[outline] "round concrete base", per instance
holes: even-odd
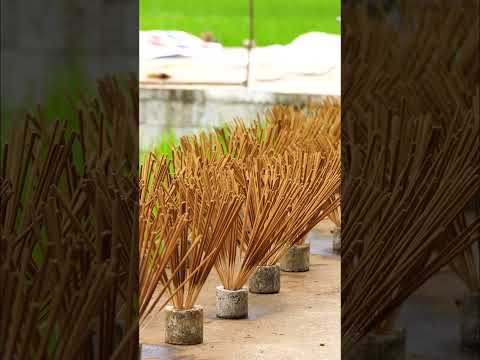
[[[347,360],[406,360],[406,333],[405,329],[395,329],[386,334],[369,333],[358,343],[354,347],[346,357]]]
[[[464,350],[480,350],[480,292],[471,292],[464,296],[460,322],[461,336],[461,345]]]
[[[167,306],[165,310],[166,314],[165,342],[169,344],[182,345],[191,345],[203,343],[203,308],[196,304],[193,309],[181,310],[174,309],[173,306]]]
[[[310,260],[310,244],[308,243],[298,245],[293,245],[283,257],[280,261],[280,267],[282,271],[289,272],[305,272],[309,270]]]
[[[222,286],[217,286],[216,291],[216,315],[218,318],[229,319],[239,319],[248,317],[248,289],[245,287],[241,289],[237,290],[230,290],[226,289]]]
[[[249,281],[249,291],[253,293],[262,294],[267,294],[278,293],[280,290],[280,266],[277,264],[272,266],[258,266],[256,271]]]

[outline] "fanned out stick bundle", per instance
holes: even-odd
[[[346,71],[342,85],[342,102],[345,106],[342,124],[342,163],[345,167],[342,189],[342,353],[347,354],[361,337],[371,331],[382,333],[392,328],[396,312],[403,301],[439,269],[470,248],[478,233],[479,219],[452,232],[452,225],[464,211],[466,205],[478,192],[479,160],[478,76],[480,69],[478,59],[478,32],[472,32],[469,24],[477,23],[478,2],[464,0],[453,12],[447,1],[436,2],[433,9],[422,9],[420,17],[407,8],[416,2],[398,1],[401,30],[385,16],[369,17],[366,5],[346,6],[342,16],[346,19],[343,31],[342,68]],[[447,21],[437,14],[448,14]]]
[[[56,316],[51,311],[61,311],[60,305],[66,285],[65,280],[58,282],[60,276],[66,278],[72,269],[71,262],[72,252],[68,254],[66,265],[59,269],[52,260],[55,250],[57,254],[61,251],[59,234],[49,242],[43,241],[41,261],[37,260],[40,256],[35,249],[41,241],[41,231],[53,232],[58,229],[58,219],[50,213],[57,208],[56,200],[49,195],[50,188],[60,184],[62,175],[65,170],[69,149],[66,145],[65,136],[65,128],[56,123],[51,133],[50,143],[44,143],[50,139],[40,137],[34,122],[26,120],[22,131],[17,132],[18,136],[9,143],[4,145],[2,155],[2,183],[5,190],[1,199],[1,257],[2,319],[0,351],[8,357],[28,358],[30,352],[47,355],[47,344],[51,335],[48,329],[41,335],[37,322],[43,319],[44,324],[53,323],[69,315],[63,312]],[[57,342],[64,345],[70,340],[70,335],[60,331]],[[21,336],[26,324],[30,325],[30,336]],[[58,293],[44,289],[52,289],[50,280],[58,286]],[[56,222],[47,224],[47,218]],[[42,208],[37,204],[44,204]]]
[[[370,104],[381,102],[389,105],[389,110],[397,113],[404,111],[409,116],[423,115],[426,108],[438,123],[448,123],[453,120],[458,107],[467,108],[472,106],[472,90],[478,86],[477,80],[480,76],[480,63],[478,59],[478,32],[472,30],[471,24],[478,24],[478,0],[460,0],[454,10],[449,1],[441,0],[425,4],[414,1],[401,1],[396,3],[400,24],[393,23],[387,14],[383,16],[382,9],[378,9],[379,16],[375,18],[369,15],[369,8],[375,4],[366,5],[362,3],[344,5],[342,40],[342,103],[345,109],[359,113],[372,110]],[[418,7],[426,6],[419,11]]]
[[[348,353],[356,342],[369,331],[384,332],[391,328],[394,315],[401,303],[436,272],[469,247],[473,242],[480,228],[479,218],[447,242],[440,241],[444,232],[476,194],[479,179],[478,158],[478,144],[480,125],[478,114],[471,111],[458,116],[464,116],[464,120],[450,127],[443,137],[434,135],[442,130],[435,127],[432,118],[428,116],[411,119],[379,110],[374,113],[383,120],[383,126],[376,126],[377,117],[367,113],[362,120],[367,124],[366,144],[349,141],[345,149],[347,170],[343,188],[343,201],[342,258],[342,351]],[[353,131],[348,134],[350,139],[357,139]]]
[[[27,116],[19,136],[6,141],[2,153],[1,173],[2,194],[0,211],[1,241],[0,245],[2,301],[0,353],[7,358],[132,359],[139,349],[135,331],[137,318],[134,302],[136,296],[136,234],[137,222],[134,214],[137,184],[131,172],[137,164],[113,156],[120,153],[118,140],[122,140],[122,147],[135,142],[135,132],[124,132],[137,117],[129,99],[135,99],[135,86],[130,87],[130,98],[114,79],[105,79],[99,83],[100,98],[83,104],[77,119],[81,129],[77,134],[69,125],[43,118],[42,113]],[[82,124],[88,113],[88,124],[102,124],[87,134]],[[107,103],[126,105],[112,108],[108,110]],[[112,136],[112,127],[115,123],[118,131]],[[97,146],[86,146],[85,139]],[[99,150],[106,155],[100,159]],[[124,153],[136,153],[126,149]]]
[[[148,292],[141,306],[141,317],[147,307],[149,314],[162,295],[166,300],[162,306],[171,301],[177,309],[192,307],[214,262],[226,289],[239,289],[261,263],[275,263],[290,246],[302,240],[311,228],[338,206],[338,198],[333,197],[340,184],[339,129],[339,104],[321,105],[330,112],[321,112],[313,105],[307,114],[287,107],[274,108],[264,124],[258,119],[250,128],[241,121],[212,133],[182,138],[179,147],[172,152],[172,164],[163,166],[163,174],[170,167],[169,187],[153,185],[150,200],[142,196],[142,210],[144,225],[162,222],[156,219],[166,215],[168,207],[174,208],[169,213],[188,213],[188,231],[172,226],[141,231],[141,264],[141,275],[144,281],[150,272],[151,283],[141,284],[142,291]],[[211,205],[211,216],[217,215],[219,219],[203,217],[221,225],[213,235],[200,215],[216,198],[217,206]],[[202,249],[207,249],[212,255],[202,270],[198,270],[202,253]],[[142,179],[158,171],[149,166],[151,160],[147,160]],[[160,241],[153,240],[158,232],[164,233],[164,247],[159,251]],[[157,257],[155,270],[150,267],[152,252]],[[236,203],[227,205],[223,197],[228,194]],[[158,190],[168,194],[158,203]],[[143,192],[147,190],[146,181],[142,180]],[[154,294],[157,283],[161,284],[160,290]],[[155,202],[161,207],[153,211]],[[154,297],[153,303],[146,305]],[[176,224],[172,217],[171,224]]]
[[[189,216],[189,233],[192,243],[188,246],[187,232],[181,239],[180,245],[169,259],[170,267],[174,274],[170,283],[165,275],[161,281],[172,297],[173,306],[177,309],[189,309],[193,307],[202,287],[215,263],[228,235],[232,230],[235,219],[238,214],[243,201],[234,177],[234,171],[228,166],[228,162],[224,161],[206,166],[198,163],[177,175],[176,185],[179,204]],[[189,257],[188,262],[182,263],[182,259]]]
[[[339,207],[340,168],[339,145],[340,141],[340,108],[338,104],[321,104],[302,111],[283,106],[274,107],[266,116],[265,123],[258,119],[249,126],[239,120],[228,126],[215,132],[181,139],[180,147],[173,152],[176,171],[179,172],[192,166],[192,159],[204,166],[229,156],[236,161],[236,178],[243,190],[246,201],[244,208],[235,223],[235,231],[229,234],[226,247],[221,252],[217,265],[224,287],[228,289],[238,289],[245,283],[258,265],[274,264],[293,245],[303,242],[307,233],[320,221]],[[291,215],[287,217],[268,218],[271,211]],[[274,229],[268,230],[269,224],[261,224],[267,220],[281,222],[273,223]],[[263,173],[271,177],[265,180]],[[292,226],[285,230],[283,226]],[[276,203],[276,210],[271,208]]]
[[[329,103],[310,105],[306,110],[298,110],[290,106],[276,106],[266,113],[264,119],[258,118],[250,124],[238,119],[232,123],[208,133],[201,133],[197,136],[183,137],[180,141],[179,148],[173,154],[176,170],[185,167],[185,158],[194,153],[201,162],[207,162],[213,159],[223,158],[227,154],[233,158],[244,162],[248,162],[257,157],[265,155],[270,156],[276,156],[288,150],[295,150],[306,152],[330,151],[332,147],[336,149],[340,146],[340,107],[338,103],[328,102]]]
[[[170,165],[165,158],[157,160],[150,154],[142,169],[141,183],[140,262],[141,304],[140,313],[142,321],[154,308],[166,291],[169,295],[161,308],[171,301],[176,309],[189,309],[193,307],[202,287],[214,265],[226,237],[230,232],[243,200],[238,191],[233,170],[227,167],[225,162],[205,166],[193,163],[174,178],[168,174]],[[161,290],[155,294],[157,284],[161,284]]]
[[[336,208],[329,213],[328,218],[333,222],[334,226],[338,229],[340,229],[341,225],[341,209],[340,204]],[[330,200],[331,203],[338,201],[338,203],[340,203],[339,198],[340,196],[339,194],[335,194],[333,199]]]
[[[247,164],[262,156],[276,156],[285,152],[294,150],[305,153],[320,152],[328,157],[340,153],[340,107],[338,103],[333,100],[318,104],[311,104],[306,110],[299,110],[289,106],[277,106],[266,112],[264,122],[259,118],[249,125],[239,119],[232,124],[210,133],[202,133],[197,136],[182,138],[178,150],[173,154],[176,169],[182,169],[186,162],[185,158],[192,154],[198,157],[200,162],[207,163],[213,159],[220,159],[227,154],[233,158]],[[329,201],[339,204],[333,213],[339,213],[340,186]],[[305,238],[296,240],[297,245],[304,242]]]
[[[157,286],[165,275],[168,262],[173,253],[180,244],[180,240],[188,231],[187,227],[188,223],[186,214],[181,214],[170,207],[173,202],[173,189],[169,174],[168,161],[164,158],[156,158],[150,154],[141,169],[140,180],[139,257],[140,304],[139,308],[140,326],[144,323],[146,318],[151,312],[165,291],[156,294]],[[168,303],[166,302],[158,308],[161,310]],[[161,210],[161,206],[166,210]]]
[[[216,267],[224,287],[230,290],[238,290],[245,284],[259,265],[275,265],[290,247],[301,239],[338,204],[334,203],[329,206],[324,205],[338,187],[340,182],[339,157],[334,155],[326,157],[319,153],[304,154],[296,152],[277,157],[262,157],[255,159],[250,168],[242,170],[240,182],[246,198],[245,204],[236,222],[235,228],[228,236],[226,245],[221,251]]]

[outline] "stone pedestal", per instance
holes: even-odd
[[[216,315],[218,318],[229,319],[239,319],[248,317],[248,289],[245,287],[241,289],[237,290],[230,290],[226,289],[222,286],[217,286],[216,291]]]
[[[277,264],[270,266],[259,266],[254,274],[249,281],[249,291],[253,293],[262,294],[267,294],[278,293],[280,290],[280,266]]]
[[[289,272],[305,272],[309,270],[310,260],[310,244],[308,243],[298,245],[293,245],[288,251],[282,258],[280,262],[280,267],[282,271]]]
[[[174,309],[173,306],[167,306],[165,310],[166,314],[165,342],[169,344],[180,345],[191,345],[203,343],[203,308],[196,304],[193,309],[180,310]]]

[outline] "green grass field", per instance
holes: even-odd
[[[244,39],[248,38],[248,0],[140,0],[140,30],[182,30],[198,36],[203,32],[212,32],[216,39],[226,46],[241,46]],[[340,25],[336,19],[340,15],[341,4],[340,0],[254,0],[255,22],[255,36],[257,45],[262,46],[276,43],[285,44],[290,42],[299,35],[311,31],[316,31],[340,34]]]
[[[147,149],[140,150],[139,157],[140,163],[143,163],[144,159],[148,152],[154,152],[157,156],[164,155],[171,159],[171,148],[177,145],[179,140],[175,134],[173,130],[171,130],[161,133],[159,137],[151,148]]]

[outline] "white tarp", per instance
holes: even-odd
[[[152,31],[141,31],[139,35],[140,60],[148,60],[157,58],[174,57],[178,56],[185,57],[193,57],[202,55],[211,50],[217,51],[222,48],[221,44],[206,42],[199,38],[183,31],[174,31],[154,30]]]
[[[295,63],[328,63],[334,65],[340,64],[341,54],[341,43],[340,36],[336,35],[318,32],[309,32],[298,37],[289,44],[285,45],[274,45],[263,47],[258,47],[254,49],[254,57],[260,61],[269,59],[277,61]],[[206,57],[219,59],[218,56],[222,57],[223,53],[223,48],[221,44],[204,41],[198,37],[182,31],[152,30],[154,31],[141,31],[139,39],[140,51],[140,59],[147,60],[158,58],[175,57]]]
[[[252,59],[252,63],[260,65],[271,64],[274,72],[300,73],[303,74],[318,74],[330,71],[334,68],[340,67],[341,63],[341,39],[339,35],[335,35],[317,32],[311,32],[299,36],[287,45],[274,45],[255,49]]]
[[[140,49],[141,69],[157,71],[160,65],[167,74],[177,78],[180,70],[183,79],[191,77],[191,81],[206,78],[210,79],[220,74],[227,79],[227,73],[244,77],[243,72],[247,63],[247,49],[239,47],[235,48],[223,47],[219,44],[207,42],[193,35],[179,31],[149,31],[140,33]],[[334,73],[339,75],[341,64],[341,37],[337,35],[318,32],[310,32],[299,36],[288,45],[273,45],[253,48],[250,61],[253,79],[260,81],[273,81],[293,75],[308,76],[321,76]]]

